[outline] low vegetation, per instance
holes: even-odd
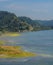
[[[0,58],[21,58],[28,57],[37,56],[37,54],[29,52],[28,52],[21,50],[21,47],[17,46],[0,46]]]
[[[11,37],[18,36],[22,35],[20,33],[12,32],[4,32],[6,33],[2,33],[0,36],[10,36]]]

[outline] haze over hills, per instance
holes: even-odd
[[[4,31],[2,32],[6,31],[13,32],[17,32],[30,31],[43,30],[48,29],[52,29],[53,27],[53,20],[48,20],[50,21],[44,20],[45,21],[39,20],[32,20],[31,18],[23,16],[18,17],[13,13],[12,13],[5,11],[0,11],[0,31]]]

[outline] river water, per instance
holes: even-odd
[[[21,36],[11,37],[6,36],[8,37],[0,37],[0,40],[5,40],[9,42],[9,43],[4,44],[6,45],[10,45],[13,46],[11,45],[18,46],[22,46],[22,48],[23,50],[35,53],[36,53],[40,56],[28,58],[23,58],[15,59],[17,58],[14,59],[10,58],[8,59],[4,58],[6,59],[0,58],[0,65],[53,65],[53,30],[46,30],[44,31],[30,32],[21,33]]]

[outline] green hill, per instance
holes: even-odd
[[[14,14],[6,11],[0,11],[0,31],[6,31],[17,32],[27,30],[32,30],[34,28],[32,26],[25,21],[23,21],[18,17]]]
[[[21,32],[28,31],[39,30],[46,29],[50,29],[50,27],[48,27],[42,26],[38,20],[33,20],[28,17],[23,16],[25,17],[21,16],[23,17],[18,17],[13,13],[12,13],[5,11],[0,11],[0,31],[5,32],[5,31],[14,32]]]

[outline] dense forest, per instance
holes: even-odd
[[[7,32],[5,31],[13,32],[18,32],[31,31],[44,30],[49,29],[53,29],[53,20],[51,20],[52,22],[51,24],[49,20],[49,23],[48,21],[34,20],[33,20],[28,17],[23,16],[19,17],[18,17],[13,13],[12,13],[5,11],[0,11],[0,32]]]

